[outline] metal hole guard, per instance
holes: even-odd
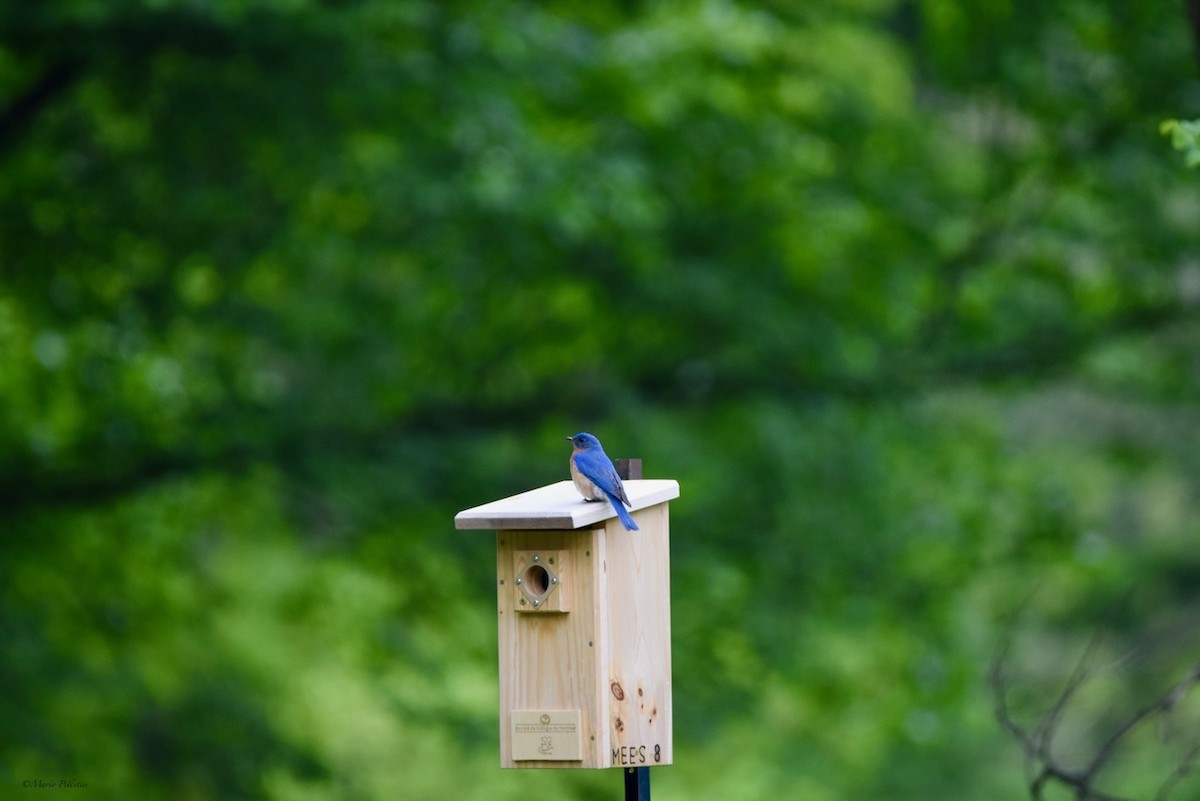
[[[529,558],[529,562],[522,571],[514,579],[514,583],[521,591],[524,597],[521,602],[527,601],[535,609],[541,608],[549,596],[558,587],[560,580],[553,568],[556,562],[561,562],[561,557],[549,556],[544,559],[540,553],[534,553]]]

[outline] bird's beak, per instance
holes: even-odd
[[[568,441],[573,441],[573,438],[569,436],[565,438]]]

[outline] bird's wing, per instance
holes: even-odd
[[[619,477],[613,470],[614,486],[611,491],[622,503],[632,508],[632,505],[628,498],[623,485]]]
[[[623,487],[620,478],[611,462],[605,454],[590,451],[580,453],[575,456],[577,468],[600,489],[612,495],[627,506],[631,506]]]

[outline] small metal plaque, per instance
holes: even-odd
[[[544,711],[514,710],[511,714],[512,738],[512,759],[516,761],[539,760],[564,761],[582,761],[582,745],[579,710],[554,710]]]

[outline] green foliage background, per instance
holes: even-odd
[[[1200,187],[1158,132],[1159,123],[1200,106],[1185,13],[1173,3],[908,0],[612,3],[319,0],[8,0],[0,5],[0,433],[0,797],[43,797],[26,780],[87,782],[70,797],[209,800],[618,798],[616,772],[498,770],[491,537],[452,529],[456,510],[566,477],[566,435],[584,428],[683,488],[672,508],[676,765],[654,771],[656,799],[1011,799],[1025,796],[1020,750],[994,722],[987,668],[1022,603],[1010,665],[1024,722],[1049,706],[1098,620],[1107,621],[1108,684],[1072,707],[1061,756],[1072,765],[1104,738],[1105,726],[1197,656],[1194,617],[1200,584]],[[1130,748],[1106,779],[1113,791],[1148,798],[1172,765],[1150,741]],[[1200,797],[1187,781],[1171,797]]]

